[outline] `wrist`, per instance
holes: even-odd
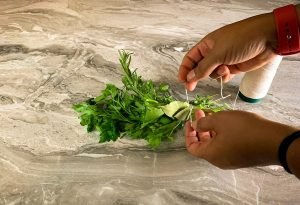
[[[271,131],[270,132],[266,134],[268,142],[266,142],[266,154],[270,165],[281,165],[281,164],[278,158],[278,152],[280,145],[285,138],[293,133],[297,131],[297,129],[293,127],[289,126],[279,123],[275,122],[271,122],[269,129],[267,125],[266,129]]]
[[[264,18],[265,18],[263,22],[262,29],[263,27],[263,33],[264,37],[266,40],[267,47],[271,47],[274,51],[277,47],[278,45],[277,33],[275,21],[273,13],[272,12],[270,13],[266,13]]]

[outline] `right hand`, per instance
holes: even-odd
[[[183,59],[179,69],[179,77],[180,81],[185,82],[187,90],[193,90],[196,86],[197,82],[202,79],[209,76],[215,78],[222,76],[223,83],[229,81],[233,76],[235,74],[252,70],[259,68],[270,62],[276,55],[273,50],[276,46],[276,31],[273,14],[271,13],[256,16],[225,26],[207,35],[188,52]]]

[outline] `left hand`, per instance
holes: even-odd
[[[286,125],[265,119],[253,113],[242,111],[222,111],[206,116],[204,112],[198,109],[195,114],[196,119],[193,123],[187,122],[185,126],[186,148],[193,155],[204,159],[216,166],[225,169],[246,167],[264,165],[279,164],[277,154],[279,145],[284,138],[297,130],[296,128]]]

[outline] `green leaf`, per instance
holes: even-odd
[[[185,121],[188,119],[191,114],[191,110],[188,106],[187,108],[185,108],[181,110],[173,116],[175,117],[175,118],[180,120]]]
[[[84,102],[82,103],[73,105],[73,109],[78,112],[84,112],[88,109],[89,105]]]
[[[144,123],[155,120],[162,116],[165,113],[161,110],[163,109],[157,108],[152,108],[154,107],[150,108],[146,111],[146,113],[144,119],[143,123],[144,121]]]
[[[171,123],[173,120],[173,119],[166,116],[162,116],[159,120],[158,123],[163,125]]]
[[[161,108],[166,115],[170,117],[174,117],[172,116],[177,112],[179,111],[177,110],[183,109],[189,107],[189,104],[186,102],[176,101],[174,101],[164,106],[161,106]]]
[[[160,83],[159,90],[160,91],[165,92],[169,90],[169,85],[165,83],[161,84]]]
[[[105,142],[113,140],[111,141],[116,141],[119,136],[120,138],[120,133],[118,129],[117,123],[108,119],[106,119],[100,127],[100,141],[98,142]]]
[[[161,145],[161,141],[162,141],[160,136],[158,135],[150,137],[149,138],[148,142],[150,146],[154,149],[158,147],[159,147],[160,143]]]

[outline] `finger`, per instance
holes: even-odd
[[[190,90],[188,91],[193,91],[196,87],[197,86],[197,82],[189,82],[191,83],[186,83],[185,85],[186,89]]]
[[[227,74],[229,75],[222,76],[222,82],[225,83],[229,82],[235,75],[236,74]]]
[[[189,153],[190,153],[195,156],[199,157],[203,157],[204,155],[205,150],[209,142],[207,141],[199,141],[199,139],[196,132],[192,127],[190,122],[187,122],[185,125],[185,135],[186,147]]]
[[[221,65],[217,67],[210,75],[211,78],[213,79],[217,79],[221,76],[230,75],[230,71],[227,65]]]
[[[187,77],[190,72],[201,62],[203,58],[207,56],[214,46],[214,41],[208,38],[203,38],[200,42],[195,45],[185,56],[183,60],[179,69],[179,80],[184,81],[184,82],[188,81]]]
[[[203,158],[204,156],[205,150],[206,150],[209,143],[207,140],[207,142],[195,141],[193,142],[192,142],[188,144],[186,144],[187,151],[194,156],[200,157]]]
[[[195,118],[196,120],[200,120],[201,118],[205,117],[205,114],[203,110],[197,109],[195,112]]]
[[[249,60],[235,65],[234,67],[230,68],[231,72],[231,73],[235,73],[236,71],[243,72],[254,70],[260,68],[265,65],[267,64],[274,59],[277,55],[277,54],[273,53],[275,52],[269,49],[266,49],[265,51],[253,58]]]
[[[203,57],[203,56],[198,46],[196,45],[190,50],[188,52],[184,57],[180,66],[179,71],[179,76],[178,76],[180,81],[185,82],[187,81],[187,75],[198,63]]]
[[[194,68],[187,67],[184,65],[180,65],[180,67],[178,73],[178,80],[181,82],[187,82],[187,77],[188,73]]]
[[[221,65],[215,69],[210,76],[212,79],[216,79],[219,82],[221,82],[221,78],[222,78],[222,83],[226,83],[230,81],[235,75],[233,74],[231,74],[231,72],[229,68],[229,66],[225,65]],[[220,77],[221,75],[222,77]]]
[[[229,82],[235,75],[236,74],[232,74],[228,73],[229,74],[224,75],[220,78],[221,77],[217,78],[217,80],[220,84],[222,82],[223,84]],[[221,80],[222,78],[222,81]]]
[[[186,147],[189,153],[190,153],[195,156],[201,156],[201,144],[197,136],[197,134],[196,132],[192,127],[190,122],[186,122],[185,127],[185,137]]]
[[[205,142],[211,139],[210,132],[198,132],[197,135],[199,139],[201,142]],[[204,111],[200,110],[196,110],[195,115],[196,120],[200,120],[201,118],[205,117],[205,115]]]
[[[245,72],[241,70],[238,66],[239,65],[228,65],[228,67],[230,71],[231,74],[238,74],[242,72]]]
[[[185,124],[185,136],[192,136],[192,137],[196,136],[196,131],[193,129],[190,121],[187,121]]]
[[[204,78],[209,76],[220,64],[216,61],[215,60],[213,56],[207,56],[200,61],[195,69],[191,70],[187,75],[187,81],[190,82],[196,82]]]
[[[188,120],[188,122],[186,122],[185,127],[185,135],[186,141],[185,139],[186,145],[186,147],[188,147],[192,144],[194,143],[198,143],[199,141],[199,139],[198,139],[196,131],[192,128],[191,124]]]

